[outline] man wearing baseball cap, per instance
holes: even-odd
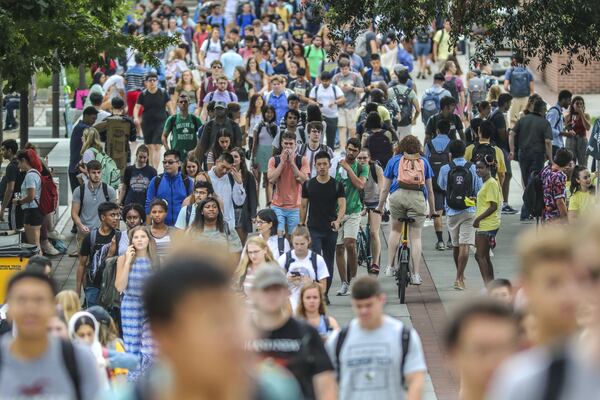
[[[227,117],[227,104],[222,101],[216,101],[214,111],[215,118],[207,122],[201,130],[202,134],[199,138],[195,153],[197,159],[202,162],[204,159],[205,154],[214,144],[218,133],[221,129],[225,129],[232,134],[233,147],[240,147],[242,142],[242,134],[239,125],[234,121]]]

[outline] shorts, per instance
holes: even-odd
[[[447,221],[448,228],[452,244],[455,248],[461,245],[475,245],[475,229],[473,226],[474,214],[466,211],[456,215],[448,216]]]
[[[338,128],[356,129],[356,120],[357,108],[353,108],[349,109],[340,107],[338,110]]]
[[[430,54],[431,52],[431,42],[423,43],[421,43],[417,41],[414,45],[414,49],[416,56],[426,56]]]
[[[498,233],[499,229],[494,229],[496,230],[484,231],[478,231],[475,233],[479,236],[486,236],[490,238],[492,237],[496,237],[497,233]]]
[[[398,140],[401,141],[405,137],[412,134],[412,124],[410,124],[406,126],[399,126],[397,129]]]
[[[377,209],[379,202],[365,202],[364,205],[365,208],[368,209]]]
[[[361,217],[361,213],[355,213],[353,214],[345,215],[339,230],[337,238],[337,245],[341,245],[344,244],[344,239],[352,239],[356,240],[357,238],[360,225]]]
[[[235,228],[240,228],[242,227],[241,220],[243,211],[243,207],[234,207],[234,214]]]
[[[43,221],[44,217],[39,209],[40,208],[34,207],[36,208],[28,208],[23,210],[24,216],[23,224],[25,225],[36,226],[41,226]]]
[[[520,116],[520,113],[525,110],[528,100],[528,96],[524,97],[513,97],[509,111],[509,128],[513,128]]]
[[[391,216],[394,222],[401,218],[412,218],[416,221],[411,225],[418,227],[422,227],[425,221],[427,209],[427,204],[423,192],[419,190],[398,189],[389,197],[389,204]]]
[[[502,150],[504,157],[504,159],[506,167],[506,172],[507,176],[508,174],[512,175],[512,171],[511,162],[509,159],[509,152],[506,150],[502,148],[500,149]]]
[[[145,118],[142,118],[142,129],[144,140],[145,145],[156,144],[162,144],[162,134],[164,125],[164,121],[161,122],[157,121],[151,121],[145,122]]]
[[[290,235],[299,223],[300,219],[300,210],[296,208],[294,209],[287,209],[271,205],[271,209],[275,212],[278,222],[278,232],[285,232],[287,227],[287,233]]]
[[[445,192],[441,191],[436,191],[434,188],[434,195],[435,211],[444,211],[445,209]]]

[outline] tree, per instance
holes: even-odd
[[[121,30],[130,6],[128,0],[0,0],[0,50],[0,80],[5,81],[4,92],[19,91],[23,100],[27,100],[26,92],[32,76],[40,69],[48,73],[58,72],[62,66],[89,65],[99,60],[99,54],[103,52],[111,56],[122,54],[125,49],[132,47],[142,53],[148,61],[156,65],[158,61],[153,54],[178,39],[164,36],[149,38],[124,34]],[[21,118],[21,146],[27,141],[28,124]],[[22,101],[21,106],[27,103]]]
[[[453,44],[461,34],[475,45],[475,51],[470,62],[487,63],[493,60],[496,49],[509,47],[520,53],[527,61],[538,57],[541,70],[549,64],[553,53],[567,53],[568,59],[560,68],[562,74],[571,71],[575,59],[586,65],[593,61],[600,61],[600,9],[597,0],[390,0],[320,0],[320,4],[327,10],[325,18],[335,39],[339,40],[347,36],[354,38],[373,20],[377,21],[378,29],[383,32],[391,30],[412,35],[419,26],[430,25],[435,18],[448,18],[452,25],[451,39]]]

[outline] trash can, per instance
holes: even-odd
[[[0,246],[0,304],[5,303],[6,286],[12,275],[23,270],[29,259],[33,256],[38,254],[38,249],[35,245],[29,244],[23,244],[19,245],[12,245]]]

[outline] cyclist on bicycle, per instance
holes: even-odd
[[[364,208],[363,215],[368,212],[368,216],[370,245],[372,257],[372,263],[368,268],[368,273],[376,275],[380,273],[380,266],[381,243],[379,232],[382,216],[382,214],[377,212],[377,208],[379,204],[381,188],[384,180],[383,168],[375,161],[371,159],[370,151],[363,147],[357,158],[360,164],[369,167],[369,178],[365,184],[364,193]]]
[[[421,237],[422,229],[426,217],[431,217],[435,209],[434,198],[432,184],[433,171],[427,160],[421,155],[422,147],[418,138],[413,135],[408,135],[400,141],[396,154],[388,163],[384,171],[385,181],[378,207],[379,212],[383,211],[388,195],[390,195],[390,209],[392,220],[392,228],[389,239],[387,276],[393,276],[395,272],[394,261],[401,234],[402,226],[401,218],[411,218],[415,221],[410,223],[409,237],[411,249],[412,272],[411,277],[411,283],[419,286],[422,282],[419,272],[420,268],[420,261],[422,257],[422,246]],[[429,203],[429,211],[426,207]]]

